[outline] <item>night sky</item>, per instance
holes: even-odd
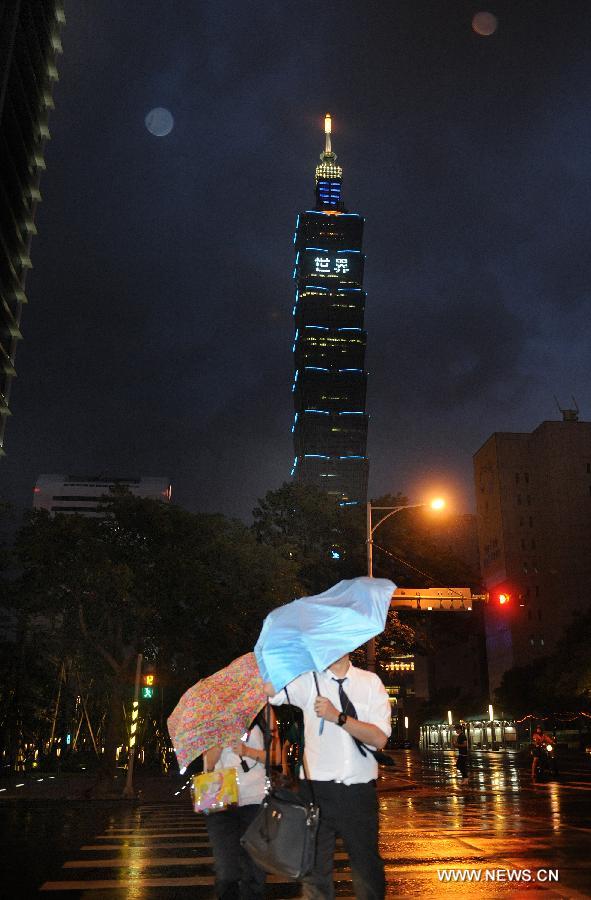
[[[258,498],[288,478],[292,461],[293,234],[297,212],[313,205],[314,169],[323,146],[323,113],[333,115],[333,146],[344,169],[343,195],[348,209],[365,214],[370,494],[401,490],[417,502],[433,487],[446,494],[459,511],[473,510],[472,455],[493,431],[527,431],[558,415],[553,394],[567,407],[574,396],[588,420],[591,268],[591,6],[590,2],[513,0],[481,6],[461,0],[303,0],[275,3],[238,0],[69,0],[44,177],[19,352],[0,478],[0,494],[20,506],[29,506],[39,472],[169,475],[175,501],[191,509],[247,516]],[[145,115],[159,105],[170,110],[176,123],[168,137],[154,137],[144,126]],[[485,8],[498,16],[498,31],[484,38],[471,31],[472,15]]]

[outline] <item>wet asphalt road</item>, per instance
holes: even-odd
[[[397,766],[392,776],[384,769],[380,780],[381,846],[386,865],[388,897],[477,897],[578,898],[591,896],[591,769],[583,756],[570,761],[558,780],[534,785],[528,771],[517,767],[512,753],[473,753],[467,783],[456,776],[453,754],[446,752],[424,756],[407,750],[396,753]],[[199,900],[214,897],[211,853],[202,821],[191,812],[186,791],[176,798],[171,785],[169,800],[136,804],[105,802],[4,802],[0,807],[3,863],[0,896],[9,900],[33,897],[125,900]],[[353,897],[346,853],[340,845],[335,856],[335,889],[339,897]],[[298,886],[274,878],[268,885],[268,898],[298,897]]]

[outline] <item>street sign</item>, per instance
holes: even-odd
[[[391,605],[396,609],[410,609],[422,611],[472,611],[474,601],[485,601],[489,598],[487,594],[479,594],[473,595],[470,589],[465,587],[451,588],[398,588],[394,592]]]

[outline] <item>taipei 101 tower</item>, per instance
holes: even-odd
[[[298,214],[294,239],[295,248],[294,363],[293,393],[295,413],[293,427],[295,457],[291,474],[298,482],[316,485],[344,505],[364,504],[367,496],[368,460],[366,455],[368,418],[365,411],[367,375],[365,368],[366,333],[364,329],[365,293],[363,289],[364,256],[362,252],[363,216],[347,211],[341,197],[342,171],[331,145],[331,116],[325,116],[325,147],[315,171],[315,206]]]

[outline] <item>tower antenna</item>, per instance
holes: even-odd
[[[331,142],[331,114],[326,112],[325,119],[325,123],[324,127],[325,133],[325,153],[332,153]]]

